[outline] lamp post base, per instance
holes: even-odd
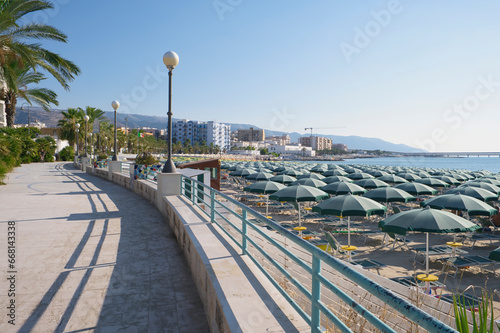
[[[176,168],[172,160],[170,159],[169,159],[165,162],[164,169],[163,167],[162,173],[177,173]]]
[[[112,161],[117,161],[117,155],[115,154],[114,156],[113,154]]]

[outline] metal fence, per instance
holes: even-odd
[[[369,279],[346,263],[334,257],[247,206],[220,192],[194,179],[182,176],[181,181],[181,194],[190,199],[193,204],[201,208],[209,217],[211,222],[216,224],[241,248],[242,254],[249,257],[310,326],[312,332],[351,332],[374,331],[374,328],[384,332],[394,332],[398,331],[417,332],[422,329],[431,332],[456,332],[455,330],[394,293]]]

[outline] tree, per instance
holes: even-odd
[[[37,104],[47,111],[50,111],[50,104],[58,105],[57,94],[52,90],[45,88],[31,88],[30,84],[37,84],[41,81],[45,80],[47,78],[41,73],[37,73],[28,67],[27,66],[21,67],[18,61],[12,61],[2,67],[4,71],[8,73],[10,84],[7,84],[7,89],[3,91],[4,98],[8,97],[10,103],[6,108],[7,127],[13,127],[15,111],[18,97],[24,98],[29,105]]]
[[[78,109],[72,108],[68,108],[68,111],[62,111],[63,118],[58,121],[58,125],[61,129],[61,138],[68,141],[70,146],[76,146],[76,128],[77,128],[76,124],[79,123],[81,124],[83,121],[83,116],[82,112]]]
[[[17,92],[23,87],[16,84],[18,76],[11,64],[17,64],[18,68],[28,72],[32,69],[35,74],[40,69],[48,73],[58,81],[64,89],[69,90],[69,84],[80,72],[79,68],[72,62],[44,48],[38,43],[30,43],[30,40],[42,40],[62,42],[67,43],[67,36],[54,27],[38,23],[22,23],[26,16],[42,10],[54,8],[52,3],[46,0],[9,0],[3,2],[0,8],[0,79],[6,83],[7,91],[3,91],[1,98],[6,101],[9,91]],[[15,113],[15,102],[5,107],[8,118],[8,126],[12,126]],[[52,95],[54,101],[57,96]]]

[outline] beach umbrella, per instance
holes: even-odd
[[[477,199],[485,202],[488,201],[493,201],[498,199],[499,195],[485,189],[480,188],[478,187],[474,187],[466,185],[463,185],[456,188],[450,190],[445,193],[446,194],[456,194],[458,193],[473,197]]]
[[[450,176],[444,175],[440,176],[434,176],[431,178],[439,179],[450,185],[456,185],[460,184],[460,181]]]
[[[448,187],[449,185],[449,184],[439,179],[435,178],[421,178],[423,179],[419,179],[415,180],[415,182],[427,185],[433,187]]]
[[[480,178],[475,179],[476,182],[481,182],[488,183],[492,184],[496,186],[500,186],[500,181],[496,180],[497,179],[485,178],[482,177]]]
[[[494,193],[500,195],[500,187],[497,186],[489,183],[472,181],[473,182],[467,182],[463,185],[467,185],[469,186],[482,188]]]
[[[234,176],[239,176],[244,177],[254,173],[257,173],[257,171],[253,169],[245,168],[241,168],[243,169],[238,169],[230,173],[229,175]]]
[[[490,216],[495,214],[498,212],[493,207],[475,198],[465,195],[457,193],[459,194],[444,194],[424,201],[419,204],[423,207],[428,206],[435,209],[444,209],[457,210],[467,212],[469,216],[475,216],[479,215],[486,216]]]
[[[323,182],[323,181],[311,178],[301,178],[290,184],[291,186],[296,185],[305,185],[314,187],[319,188],[323,187],[327,185],[327,183]]]
[[[326,177],[316,173],[309,173],[307,174],[300,175],[296,178],[301,179],[308,178],[312,179],[321,180]]]
[[[298,214],[299,220],[299,228],[301,225],[300,202],[313,201],[318,201],[323,200],[328,198],[328,194],[321,190],[314,187],[302,185],[297,185],[293,186],[290,186],[280,190],[272,194],[268,199],[279,201],[284,201],[293,202],[297,203]]]
[[[422,178],[430,178],[431,176],[428,172],[420,170],[416,172],[417,175]]]
[[[363,172],[353,172],[355,173],[348,174],[347,177],[354,180],[367,179],[371,179],[375,178],[371,175],[367,173]]]
[[[331,169],[322,173],[322,175],[327,177],[328,176],[344,176],[348,175],[348,173],[342,170],[338,169]]]
[[[386,207],[368,198],[348,194],[340,196],[333,197],[318,204],[311,210],[323,215],[334,215],[342,217],[347,216],[348,218],[348,246],[350,246],[350,216],[362,216],[367,217],[373,215],[382,215],[386,212]]]
[[[321,188],[324,191],[330,194],[337,195],[341,195],[350,193],[356,195],[365,193],[366,191],[365,189],[357,185],[352,183],[342,182],[335,182],[327,185]]]
[[[385,171],[379,170],[371,170],[366,173],[368,173],[373,176],[375,177],[379,177],[389,175],[389,173]]]
[[[277,175],[273,177],[268,180],[284,184],[289,184],[297,180],[296,178],[291,176],[285,175]]]
[[[282,172],[281,173],[281,174],[285,175],[294,176],[292,177],[297,177],[304,174],[302,173],[304,172],[301,172],[297,170],[293,169],[288,169],[290,170],[286,170]]]
[[[337,182],[341,182],[339,181],[351,183],[353,182],[353,180],[343,176],[328,176],[330,177],[326,177],[321,180],[322,181],[328,184],[330,183]]]
[[[417,180],[423,178],[414,173],[408,172],[401,172],[403,173],[399,173],[396,175],[406,180],[411,182]]]
[[[413,195],[433,195],[437,194],[437,190],[436,190],[429,186],[424,184],[422,184],[415,182],[409,182],[407,183],[399,184],[393,187],[395,188],[403,190]]]
[[[413,201],[417,199],[407,192],[403,190],[395,188],[387,187],[385,188],[379,188],[371,190],[364,194],[363,193],[363,197],[369,198],[376,201],[381,202],[404,202]]]
[[[379,227],[385,232],[390,232],[402,235],[406,235],[407,231],[416,231],[426,233],[426,274],[429,274],[429,259],[428,246],[429,242],[428,237],[428,233],[457,233],[474,231],[482,227],[463,218],[451,213],[426,207],[421,209],[416,209],[395,214],[382,221],[379,222]]]
[[[362,187],[366,189],[372,189],[386,187],[390,187],[390,185],[383,181],[376,179],[361,179],[363,180],[358,180],[353,183],[355,184]]]
[[[271,181],[260,181],[255,183],[244,188],[243,190],[248,192],[264,194],[271,194],[276,192],[287,187],[285,185]],[[269,196],[267,196],[266,199],[266,217],[268,214],[268,204]]]
[[[251,174],[246,176],[246,179],[259,181],[268,180],[274,176],[273,174],[265,172],[256,172],[258,173],[253,173]]]
[[[404,183],[408,182],[408,181],[401,177],[391,174],[389,175],[383,176],[376,178],[379,180],[389,183],[397,184]]]
[[[358,168],[350,167],[348,167],[343,170],[349,174],[351,173],[362,172],[362,170]]]

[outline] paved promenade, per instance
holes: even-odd
[[[14,170],[4,181],[8,184],[0,188],[0,332],[208,332],[205,313],[185,260],[171,231],[153,205],[128,190],[105,180],[91,176],[74,168],[71,163],[26,164]]]

